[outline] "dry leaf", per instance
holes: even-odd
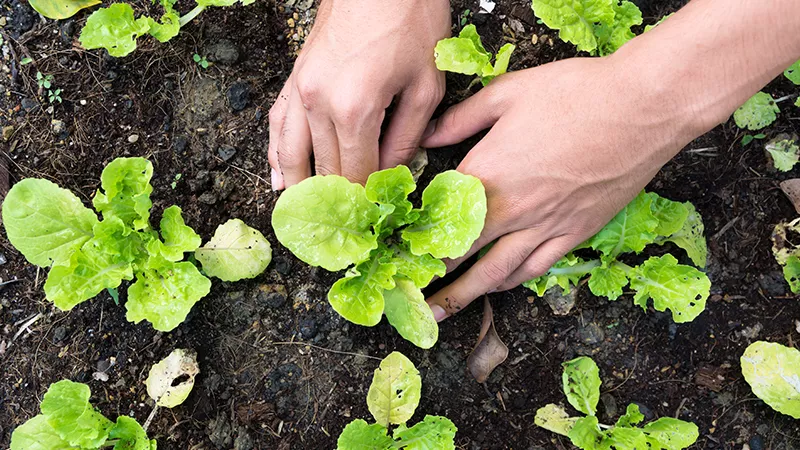
[[[158,406],[172,408],[184,402],[190,393],[194,385],[195,376],[200,372],[196,359],[196,353],[190,350],[176,349],[166,358],[151,367],[148,378],[145,382],[148,394],[155,401]]]
[[[796,211],[800,214],[800,179],[795,178],[784,181],[780,183],[780,188],[792,203]]]
[[[425,169],[428,164],[428,158],[426,149],[420,147],[417,152],[415,156],[408,166],[412,174],[412,176],[415,182],[418,182]]]
[[[496,331],[493,319],[493,311],[488,296],[484,296],[484,310],[481,329],[476,347],[472,351],[467,360],[467,366],[470,372],[479,383],[485,382],[495,368],[504,362],[508,356],[509,350],[499,337]]]

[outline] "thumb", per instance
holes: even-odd
[[[484,88],[476,94],[460,103],[449,108],[437,119],[432,120],[424,132],[420,145],[427,148],[433,148],[456,144],[495,124],[500,117],[504,109],[504,102],[500,83],[493,83],[489,86]]]

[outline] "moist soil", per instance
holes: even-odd
[[[267,167],[268,111],[291,70],[296,53],[313,21],[316,6],[309,0],[291,0],[288,5],[261,0],[248,7],[211,8],[167,45],[143,38],[136,53],[122,60],[80,48],[76,37],[88,14],[64,21],[44,21],[24,2],[1,3],[3,50],[0,113],[5,139],[0,147],[0,190],[25,177],[44,177],[76,192],[87,204],[98,187],[102,167],[117,156],[145,156],[154,163],[154,219],[167,205],[178,204],[190,225],[207,240],[219,224],[236,217],[261,230],[273,245],[275,258],[266,272],[253,280],[231,283],[214,280],[211,294],[196,305],[185,323],[170,333],[155,332],[148,323],[128,323],[123,309],[105,293],[64,313],[44,299],[45,271],[28,264],[0,233],[0,279],[15,282],[0,287],[0,447],[7,448],[13,429],[37,414],[40,400],[50,383],[66,378],[90,384],[95,405],[111,419],[126,413],[143,422],[152,409],[143,384],[150,366],[178,347],[196,350],[202,371],[188,400],[180,407],[160,411],[148,431],[162,449],[332,449],[342,428],[354,418],[370,418],[364,397],[379,359],[396,349],[415,361],[423,377],[423,397],[413,423],[428,414],[448,416],[458,426],[458,449],[567,449],[570,442],[533,425],[534,412],[546,403],[564,403],[560,387],[561,363],[578,355],[591,355],[600,365],[604,393],[599,412],[602,422],[613,423],[629,402],[636,402],[649,419],[666,416],[697,422],[701,435],[694,449],[800,449],[800,422],[775,412],[753,395],[740,374],[739,357],[749,343],[760,338],[792,346],[798,341],[800,304],[787,288],[770,250],[773,225],[798,215],[778,187],[780,181],[800,175],[800,171],[776,173],[758,140],[743,148],[742,133],[730,120],[692,143],[661,171],[648,188],[670,199],[693,202],[704,218],[710,251],[708,274],[714,284],[706,312],[690,324],[674,324],[669,314],[636,308],[629,293],[614,303],[592,296],[584,286],[576,292],[574,308],[562,315],[523,288],[491,295],[498,333],[510,347],[509,359],[482,385],[472,379],[464,365],[479,331],[482,309],[479,302],[442,324],[438,345],[423,352],[401,339],[385,321],[373,328],[355,326],[338,317],[324,297],[337,275],[302,264],[277,242],[270,228],[270,215],[278,195],[271,191]],[[507,41],[519,45],[509,70],[519,70],[577,55],[533,17],[528,1],[498,0],[493,14],[468,15],[490,48],[495,50]],[[425,185],[435,173],[455,167],[477,139],[433,153],[420,184]],[[637,0],[648,24],[680,7],[684,1]],[[469,95],[470,77],[449,74],[447,95],[438,113]],[[786,103],[777,122],[765,131],[768,136],[798,131],[799,110]],[[36,81],[36,71],[52,76],[64,102],[51,105]],[[765,88],[776,98],[797,91],[782,77]],[[453,21],[458,23],[465,10],[478,11],[477,1],[453,1]],[[205,70],[191,59],[195,53],[208,58],[212,65]],[[154,7],[143,1],[135,6],[142,12]],[[193,5],[181,0],[177,7],[185,12]]]

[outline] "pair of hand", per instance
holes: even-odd
[[[474,96],[427,123],[444,92],[444,78],[433,62],[433,46],[451,32],[448,1],[402,0],[390,8],[383,2],[362,2],[355,8],[349,0],[330,0],[323,3],[313,31],[270,115],[269,161],[273,169],[273,189],[281,190],[311,175],[310,157],[313,151],[316,174],[337,173],[362,184],[371,172],[409,162],[419,146],[433,148],[455,144],[485,129],[492,128],[459,165],[457,170],[480,178],[487,190],[488,214],[484,231],[467,256],[447,263],[450,271],[491,241],[498,242],[462,276],[428,300],[437,320],[446,318],[487,292],[506,290],[545,273],[559,258],[599,230],[649,182],[663,164],[694,136],[663,111],[663,99],[650,97],[636,71],[626,65],[625,55],[602,58],[566,60],[500,76]],[[397,106],[382,140],[378,141],[384,111],[394,100]]]

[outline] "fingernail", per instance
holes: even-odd
[[[430,121],[423,134],[422,138],[423,140],[429,138],[435,132],[436,128],[436,120],[431,120],[433,121]]]
[[[430,307],[436,321],[439,322],[446,318],[447,314],[444,309],[440,306],[435,304],[431,305],[430,306]]]
[[[496,289],[492,289],[488,291],[487,290],[487,294],[491,294],[496,292],[499,290],[495,288]]]
[[[276,169],[272,168],[271,171],[271,187],[273,192],[283,189],[283,180],[281,175]]]

